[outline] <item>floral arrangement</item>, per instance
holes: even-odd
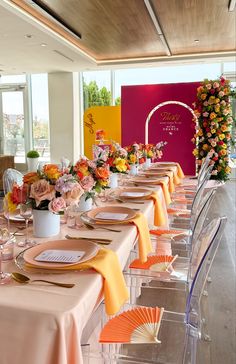
[[[138,164],[140,159],[143,158],[142,148],[141,150],[140,145],[141,144],[135,143],[134,144],[127,146],[124,148],[127,152],[127,160],[130,165],[134,164]]]
[[[106,134],[105,130],[101,129],[97,130],[96,130],[95,134],[96,136],[96,140],[103,141],[105,138]]]
[[[163,151],[162,153],[164,146],[168,143],[162,141],[156,144],[140,144],[140,150],[142,151],[142,155],[145,160],[147,159],[145,158],[152,159],[159,159],[162,157],[163,153]]]
[[[100,192],[102,189],[107,187],[109,179],[109,169],[103,160],[91,161],[84,157],[77,161],[75,165],[71,166],[70,170],[65,168],[61,171],[58,166],[54,164],[45,165],[41,171],[27,173],[23,178],[23,186],[18,186],[17,184],[13,185],[12,191],[5,196],[5,202],[9,211],[11,212],[15,210],[20,203],[24,202],[27,195],[27,203],[31,203],[34,209],[43,210],[48,210],[57,214],[62,214],[68,205],[78,203],[82,195],[86,194],[86,199],[90,197],[94,197],[95,192]]]
[[[126,149],[121,147],[117,142],[112,141],[112,149],[108,154],[107,162],[110,167],[110,171],[114,173],[126,173],[130,169],[128,161],[128,153]]]
[[[230,96],[230,82],[223,77],[216,80],[211,80],[205,79],[197,89],[197,100],[194,104],[195,110],[195,114],[198,119],[196,127],[196,132],[192,141],[197,145],[193,152],[197,160],[199,168],[209,151],[212,155],[211,159],[214,166],[211,178],[224,181],[228,179],[228,176],[231,170],[229,166],[229,156],[231,136],[231,126],[233,122],[232,113],[229,96]]]

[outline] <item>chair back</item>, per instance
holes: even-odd
[[[3,187],[4,195],[8,194],[7,193],[12,191],[12,187],[14,183],[18,183],[16,184],[21,185],[23,184],[23,174],[15,169],[9,168],[5,170],[3,174]]]
[[[212,154],[213,153],[209,152],[203,162],[201,168],[199,172],[198,179],[198,186],[201,185],[202,182],[204,178],[204,176],[208,167],[209,167],[212,155]]]
[[[206,281],[211,267],[218,249],[225,226],[227,221],[227,217],[220,217],[212,220],[202,231],[198,239],[198,243],[195,247],[193,253],[191,257],[189,275],[189,279],[188,279],[190,288],[187,300],[186,307],[186,323],[187,323],[194,327],[200,327],[200,320],[201,316],[200,309],[200,302]]]

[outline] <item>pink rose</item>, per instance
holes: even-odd
[[[82,187],[86,192],[91,190],[95,184],[95,182],[92,176],[90,174],[89,176],[85,176],[80,182],[80,183]]]
[[[66,204],[65,200],[61,197],[57,197],[59,198],[55,198],[49,203],[48,207],[49,211],[51,211],[53,213],[57,213],[64,210],[66,208]]]
[[[38,206],[42,200],[47,200],[51,201],[55,196],[55,189],[53,185],[50,185],[48,181],[42,179],[35,182],[31,185],[30,197],[36,200],[36,206]]]
[[[62,195],[63,199],[65,200],[67,205],[71,205],[69,204],[79,201],[80,198],[84,192],[84,190],[79,183],[76,182],[71,190],[67,192]]]

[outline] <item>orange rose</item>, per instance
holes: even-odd
[[[108,179],[109,177],[109,170],[106,168],[102,167],[98,167],[97,169],[96,167],[95,173],[96,177],[100,179]]]
[[[58,179],[60,177],[61,173],[59,170],[58,166],[55,164],[48,164],[46,165],[45,165],[43,169],[43,173],[45,174],[47,178],[52,179]]]
[[[23,182],[27,184],[31,184],[39,180],[40,179],[37,173],[38,172],[32,172],[25,174],[23,177]]]

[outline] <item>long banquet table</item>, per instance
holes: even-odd
[[[23,285],[12,281],[8,284],[0,286],[0,364],[82,364],[83,360],[80,346],[82,331],[91,316],[103,299],[103,280],[100,274],[92,270],[75,272],[65,272],[57,274],[43,274],[43,278],[56,280],[60,282],[75,283],[74,287],[70,289],[63,288],[42,283]],[[49,239],[34,239],[41,242],[58,239],[64,239],[66,234],[77,236],[101,237],[112,239],[112,243],[107,247],[116,252],[123,270],[130,254],[137,238],[137,230],[135,225],[119,225],[120,233],[97,230],[89,231],[83,227],[78,230],[71,229],[65,225],[61,225],[60,235]],[[152,225],[153,221],[153,202],[146,199],[144,204],[140,205],[129,203],[122,205],[141,210]],[[3,263],[4,272],[20,271],[15,265],[13,261]],[[166,214],[166,208],[161,186],[152,187],[159,193]],[[42,277],[42,274],[25,273],[34,279]],[[15,247],[15,255],[19,252],[21,248]],[[109,202],[110,205],[118,204]]]

